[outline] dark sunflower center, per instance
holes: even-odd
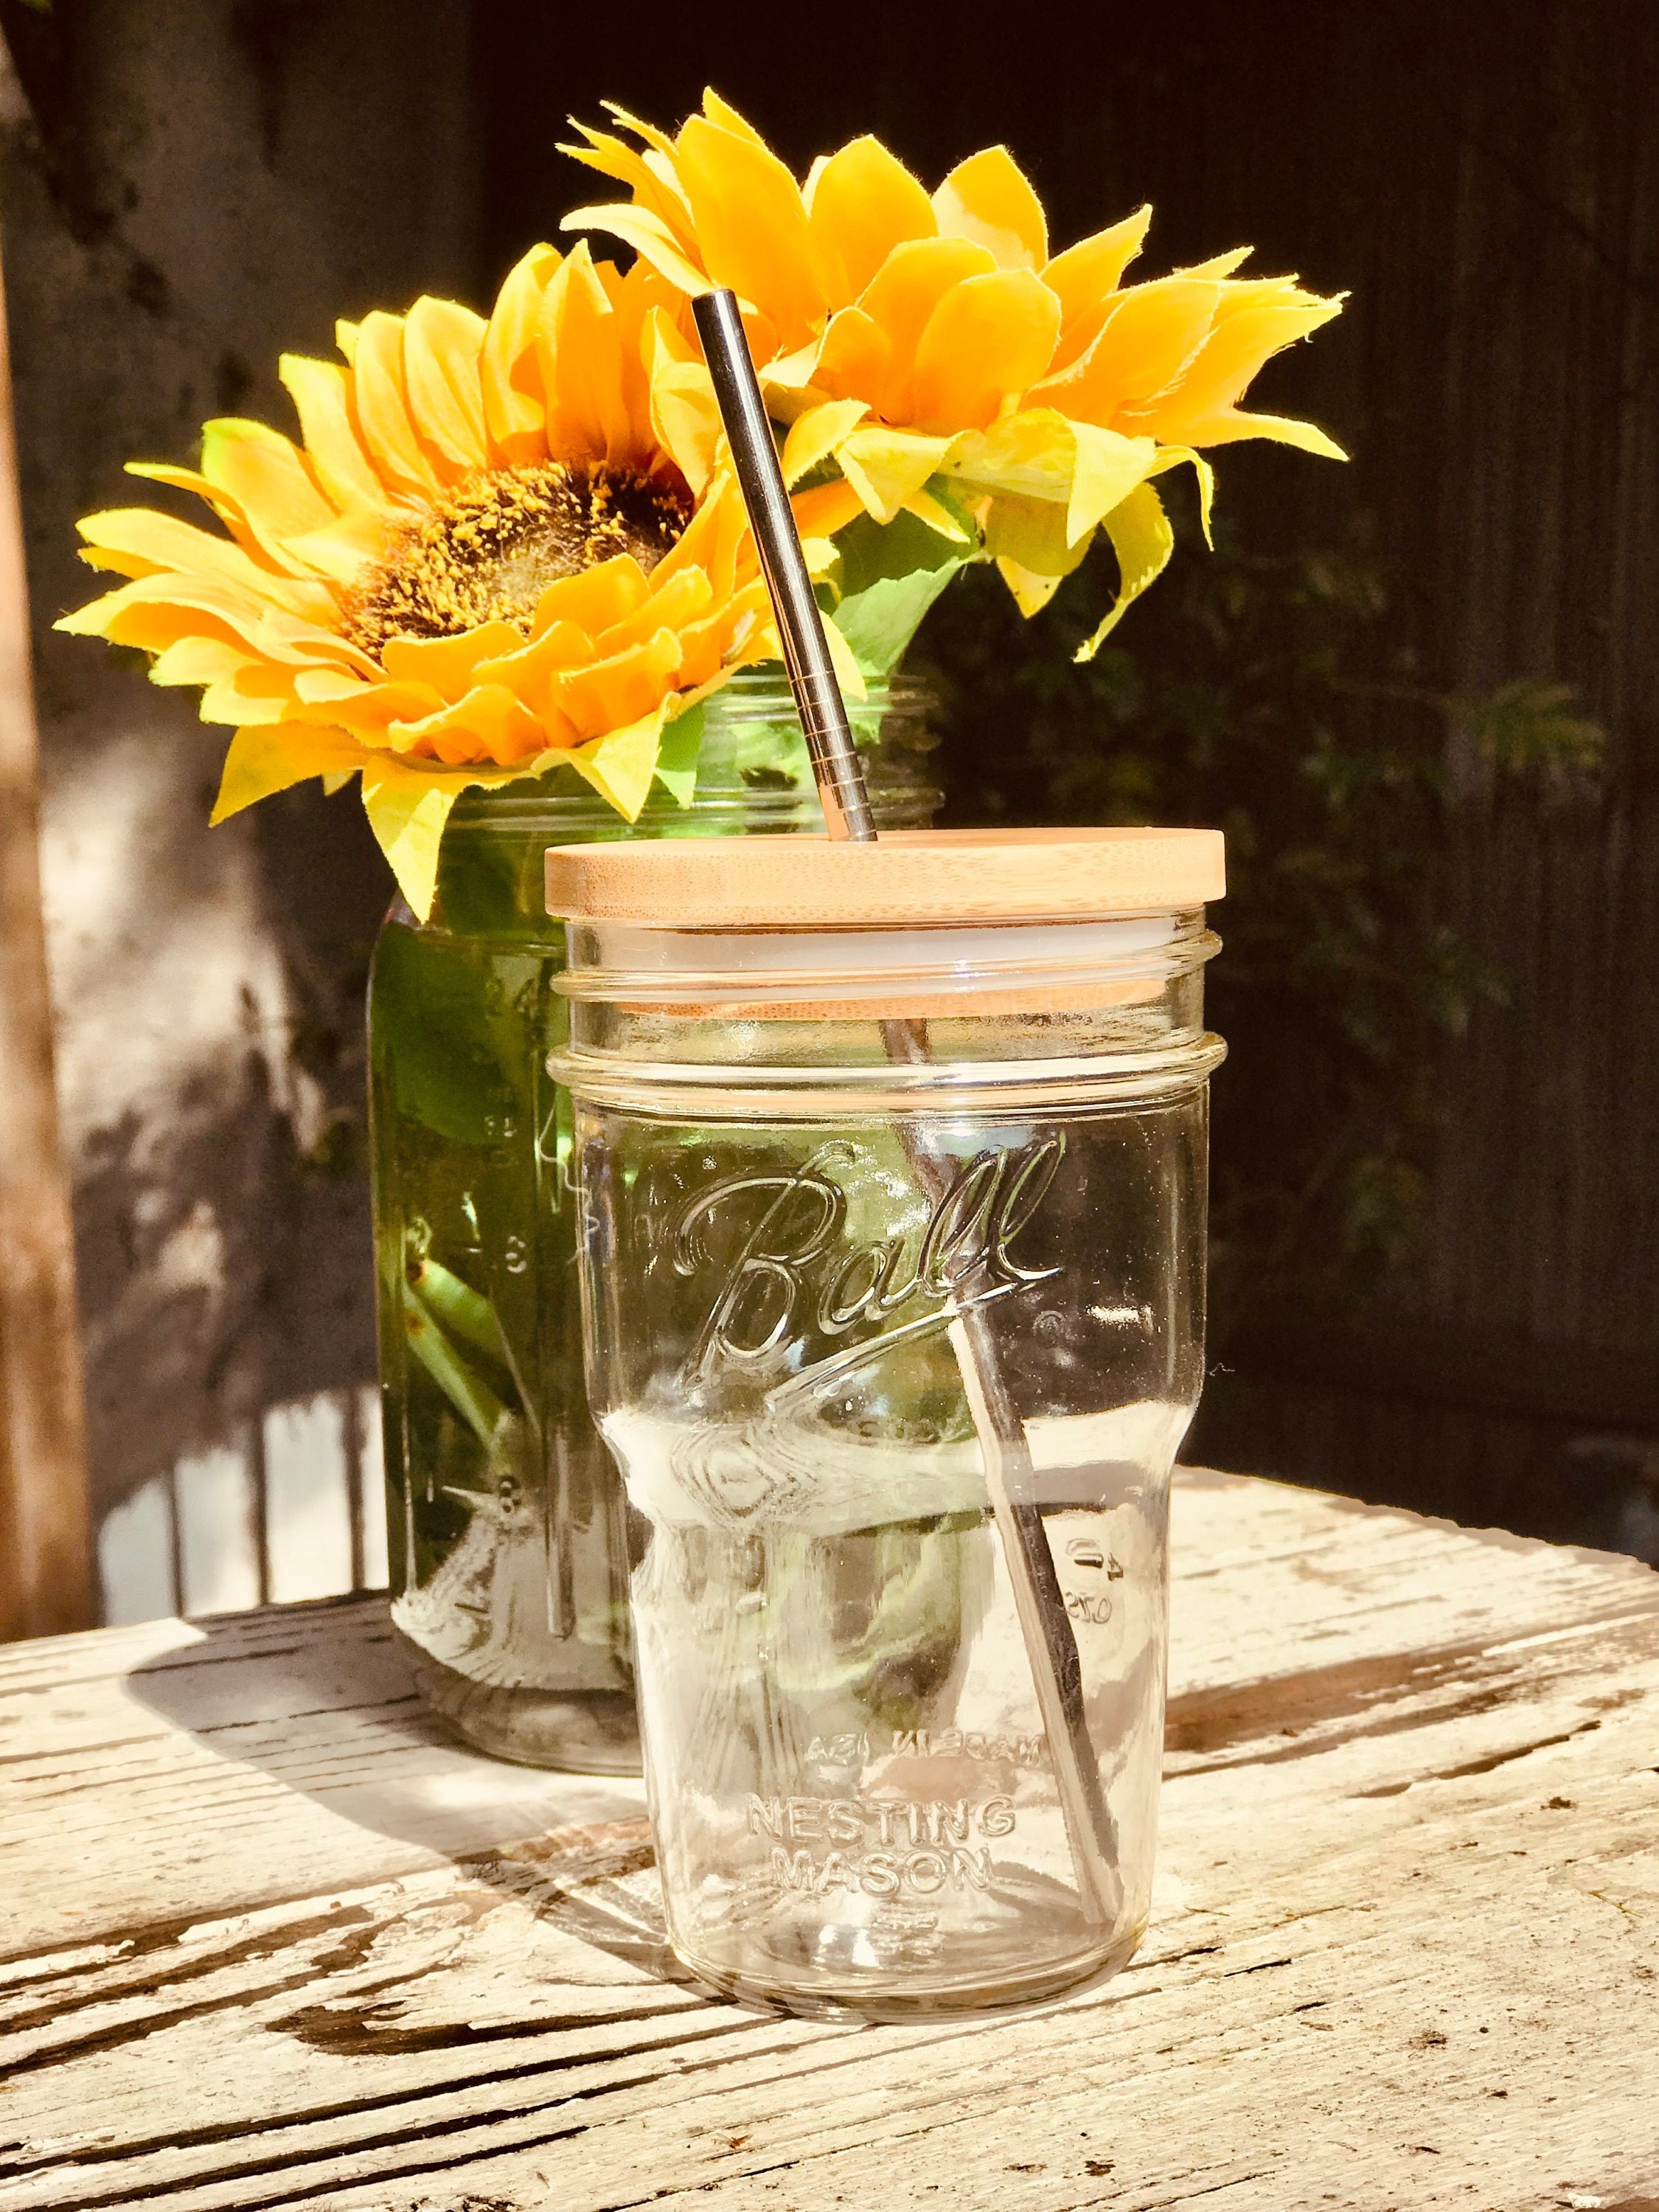
[[[690,501],[684,491],[620,471],[550,462],[468,480],[398,534],[389,555],[355,591],[344,611],[352,641],[376,655],[392,636],[436,637],[458,635],[490,621],[507,621],[528,634],[538,600],[550,583],[626,552],[648,573],[672,547],[690,520]]]

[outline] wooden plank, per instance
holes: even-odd
[[[438,1739],[408,1695],[377,1606],[362,1601],[98,1633],[0,1653],[0,1831],[14,1904],[0,1974],[0,2207],[6,2212],[338,2207],[341,2212],[593,2212],[651,2203],[808,2211],[820,2206],[1212,2207],[1626,2205],[1659,2188],[1659,2111],[1644,2065],[1659,2015],[1659,1576],[1631,1563],[1480,1534],[1245,1479],[1187,1474],[1176,1490],[1170,1722],[1159,1887],[1144,1951],[1113,1983],[1041,2013],[936,2027],[851,2030],[743,2014],[660,1975],[667,1966],[638,1786],[537,1774],[474,1759]]]
[[[58,1143],[52,1029],[38,854],[39,765],[30,665],[28,611],[3,284],[0,288],[0,1639],[78,1629],[94,1619],[71,1224]]]

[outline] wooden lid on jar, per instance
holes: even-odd
[[[620,842],[550,848],[545,855],[547,912],[580,921],[622,921],[678,930],[913,927],[1075,920],[1197,908],[1225,894],[1224,840],[1219,831],[1187,829],[1118,828],[894,832],[862,844],[794,836]]]

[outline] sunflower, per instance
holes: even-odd
[[[132,472],[201,496],[228,535],[142,507],[97,514],[80,524],[88,562],[130,580],[58,626],[149,651],[157,684],[203,687],[203,719],[234,726],[213,819],[318,775],[333,790],[360,771],[367,815],[413,910],[429,912],[442,828],[456,797],[469,786],[498,787],[567,763],[630,820],[650,789],[665,724],[746,662],[778,656],[778,643],[737,484],[724,461],[711,401],[682,388],[688,349],[666,313],[681,297],[644,263],[628,273],[542,245],[509,272],[488,321],[454,302],[423,297],[403,316],[378,312],[337,331],[344,366],[287,356],[280,371],[300,417],[301,444],[255,421],[219,420],[205,425],[200,471],[133,463]]]
[[[614,106],[610,112],[634,140],[579,125],[585,143],[562,150],[630,188],[630,202],[577,210],[565,226],[610,231],[685,296],[720,284],[738,294],[771,415],[788,428],[783,462],[790,482],[814,479],[814,527],[829,533],[861,509],[883,526],[907,509],[950,533],[940,485],[958,486],[1006,579],[1027,614],[1044,605],[1104,524],[1119,558],[1121,594],[1085,655],[1167,562],[1174,541],[1152,479],[1182,462],[1196,468],[1206,528],[1212,479],[1198,448],[1259,436],[1342,459],[1341,448],[1313,424],[1241,410],[1245,389],[1268,357],[1335,316],[1342,301],[1304,292],[1293,279],[1237,277],[1249,248],[1134,286],[1121,282],[1152,222],[1148,207],[1052,257],[1042,203],[1005,148],[986,149],[957,166],[932,195],[875,137],[857,137],[797,180],[745,120],[713,92],[673,138]]]

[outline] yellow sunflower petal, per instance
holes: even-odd
[[[156,599],[155,577],[140,578],[56,619],[53,629],[68,635],[99,637],[109,642],[157,653],[196,630],[234,643],[252,644],[245,631],[252,629],[255,619],[240,605],[235,611],[240,621],[232,622],[216,599],[206,609],[190,605],[190,593]]]
[[[893,249],[860,298],[857,307],[879,326],[896,351],[908,360],[939,301],[955,285],[974,276],[993,273],[997,264],[990,250],[981,242],[957,237],[939,237],[908,241]]]
[[[295,689],[302,703],[295,710],[294,720],[344,728],[368,750],[384,751],[391,747],[393,726],[412,726],[443,712],[447,703],[428,684],[369,682],[343,693],[339,685],[322,683],[308,672],[297,677]]]
[[[1298,419],[1249,413],[1234,409],[1195,425],[1192,434],[1207,446],[1261,438],[1284,444],[1322,457],[1345,462],[1350,458],[1345,449],[1318,426]]]
[[[591,661],[595,653],[594,641],[586,629],[570,621],[554,621],[526,645],[514,635],[515,648],[478,664],[475,672],[478,681],[507,684],[533,712],[544,715],[549,709],[549,680],[556,672]]]
[[[1244,246],[1212,257],[1201,263],[1185,267],[1175,273],[1184,276],[1202,278],[1228,278],[1253,254],[1254,247]]]
[[[793,495],[792,504],[798,530],[804,540],[831,538],[866,508],[858,489],[843,477]],[[902,503],[908,507],[915,494]]]
[[[392,720],[386,731],[392,750],[401,756],[428,755],[447,766],[464,765],[486,760],[505,767],[542,750],[545,743],[543,724],[509,686],[494,684],[474,684],[459,698],[416,720]]]
[[[199,702],[199,717],[204,722],[223,724],[237,727],[275,724],[289,718],[294,704],[292,672],[252,658],[205,685]]]
[[[636,261],[625,275],[604,260],[595,264],[615,319],[622,368],[622,401],[629,416],[629,466],[648,473],[662,466],[655,433],[650,424],[650,362],[659,330],[675,330],[675,314],[690,310],[690,305],[645,261]],[[681,344],[690,350],[693,342],[681,332]],[[694,349],[702,359],[702,344]]]
[[[515,626],[504,622],[491,622],[458,635],[434,638],[392,637],[383,647],[380,658],[388,677],[394,680],[428,684],[446,701],[458,701],[469,691],[477,664],[519,648],[524,641]]]
[[[496,456],[509,465],[530,465],[545,459],[544,405],[537,345],[544,292],[562,259],[556,248],[538,243],[520,258],[503,282],[489,322],[480,356],[481,388],[487,430]]]
[[[532,624],[532,636],[538,636],[557,621],[573,623],[593,636],[624,619],[647,601],[650,587],[645,573],[632,555],[623,554],[554,582],[539,596]]]
[[[642,154],[613,135],[572,120],[586,143],[580,146],[561,144],[557,150],[600,173],[609,175],[629,188],[639,207],[659,218],[684,245],[692,237],[690,211],[671,164],[660,154]]]
[[[1006,148],[999,146],[982,150],[958,165],[933,194],[932,203],[940,234],[972,240],[988,248],[1000,268],[1042,270],[1048,258],[1047,221],[1036,192]]]
[[[1080,663],[1091,659],[1131,605],[1160,574],[1173,553],[1174,535],[1152,483],[1144,483],[1104,519],[1120,566],[1120,590],[1115,603],[1095,632],[1077,651],[1073,658]]]
[[[340,508],[388,505],[393,495],[372,463],[359,438],[350,414],[347,374],[338,365],[286,354],[279,362],[279,374],[299,416],[306,451],[325,492]]]
[[[565,459],[625,465],[640,459],[633,402],[644,410],[645,380],[643,366],[624,349],[624,331],[584,240],[556,272],[544,295],[538,349],[546,404],[548,449]],[[638,381],[638,394],[629,391],[630,378]]]
[[[633,725],[660,704],[679,670],[683,648],[672,630],[662,628],[651,636],[605,659],[562,672],[554,678],[551,690],[555,702],[584,738],[603,736],[608,731]]]
[[[393,686],[342,667],[310,666],[295,670],[293,679],[294,696],[301,706],[308,708],[325,703],[343,708],[372,699],[381,710],[379,720],[381,726],[394,712],[421,711],[417,708],[394,707],[387,702],[412,687]],[[314,720],[326,719],[313,714],[296,714],[296,719]],[[426,703],[430,707],[441,703],[434,692]]]
[[[765,142],[758,131],[735,109],[711,88],[705,87],[702,103],[703,113],[709,121],[742,138],[766,151]]]
[[[196,634],[176,640],[158,655],[150,670],[151,681],[162,687],[204,686],[199,709],[203,721],[240,726],[279,721],[294,704],[294,670],[277,667],[241,647],[223,639]]]
[[[287,440],[262,425],[218,422],[204,425],[204,443],[214,433],[246,428],[261,432],[286,449],[302,474],[313,503],[307,510],[302,498],[290,504],[280,495],[288,487],[279,487],[276,499],[267,498],[252,516],[234,490],[202,473],[161,464],[129,462],[125,472],[192,493],[209,503],[241,546],[284,573],[303,576],[313,565],[295,555],[274,524],[276,518],[295,512],[309,512],[314,520],[332,520],[335,510],[318,489],[307,464]],[[257,463],[249,471],[219,470],[219,474],[233,474],[252,497],[258,498],[257,478],[261,472]]]
[[[910,495],[904,502],[904,511],[915,516],[939,535],[954,543],[970,546],[974,542],[970,532],[965,529],[945,503],[924,489]]]
[[[994,421],[1005,404],[1037,380],[1047,369],[1060,326],[1060,301],[1044,283],[1028,269],[973,276],[950,289],[937,305],[917,344],[914,368],[913,418],[919,428],[945,434],[964,428],[982,428]]]
[[[1111,305],[1125,270],[1140,252],[1153,215],[1150,205],[1145,205],[1130,216],[1081,241],[1049,261],[1042,272],[1044,281],[1060,300],[1062,310],[1061,334],[1054,365],[1056,371],[1071,364],[1094,338]]]
[[[698,567],[707,574],[717,597],[726,598],[734,587],[740,550],[747,541],[752,554],[746,511],[734,478],[727,472],[713,480],[684,533],[652,573],[659,588],[683,568]]]
[[[595,653],[601,658],[609,658],[665,629],[678,634],[705,613],[714,599],[713,587],[701,569],[687,568],[676,573],[661,589],[654,589],[639,609],[594,637]]]
[[[272,551],[286,539],[324,526],[333,520],[335,509],[320,489],[313,470],[290,440],[264,424],[250,420],[220,418],[204,424],[202,474],[216,490],[234,499],[266,550]]]
[[[832,617],[826,615],[823,618],[823,628],[826,643],[842,690],[860,702],[868,696],[864,675],[851,646],[837,627]]]
[[[240,514],[240,504],[213,484],[199,471],[163,463],[129,461],[123,465],[125,473],[194,494],[222,514]]]
[[[803,347],[756,362],[771,419],[792,421],[805,405],[817,403],[803,397],[811,384],[822,349],[822,338],[815,338]],[[837,317],[832,317],[829,327],[833,328]]]
[[[52,628],[64,634],[100,637],[110,642],[156,653],[197,630],[255,648],[259,617],[243,597],[206,578],[184,580],[167,574],[138,578],[57,619]]]
[[[664,701],[629,726],[617,729],[564,755],[570,765],[630,823],[635,820],[651,791],[669,702]]]
[[[1072,544],[1086,540],[1096,526],[1128,499],[1138,485],[1155,471],[1161,457],[1154,441],[1144,436],[1132,437],[1080,422],[1073,427],[1075,441],[1074,471],[1066,516],[1066,537]]]
[[[617,237],[631,247],[678,289],[694,296],[710,289],[710,277],[688,258],[678,238],[662,217],[648,209],[624,204],[586,207],[573,210],[561,220],[562,230],[598,229]]]
[[[1173,443],[1220,442],[1204,436],[1206,423],[1229,417],[1249,383],[1271,356],[1314,332],[1340,312],[1341,302],[1301,293],[1291,283],[1224,285],[1212,326],[1200,349],[1170,388],[1156,393],[1139,411],[1146,427]]]
[[[781,456],[781,468],[786,487],[791,487],[831,453],[870,411],[867,404],[859,399],[825,402],[797,418],[787,433]]]
[[[858,493],[867,512],[883,524],[891,521],[908,499],[932,477],[946,467],[952,452],[953,440],[871,425],[854,431],[842,443],[838,455],[845,477]]]
[[[661,307],[653,307],[646,318],[642,337],[651,421],[655,434],[687,480],[694,495],[700,495],[713,473],[722,431],[719,409],[707,368],[693,353]]]
[[[139,579],[167,575],[216,579],[252,611],[269,605],[306,623],[331,626],[337,612],[332,595],[320,584],[280,574],[257,561],[240,544],[153,509],[109,510],[84,519],[77,526],[90,549],[93,563]]]
[[[1154,477],[1189,463],[1194,471],[1199,495],[1200,523],[1206,545],[1213,550],[1212,517],[1215,481],[1214,470],[1203,454],[1190,447],[1160,445],[1152,473]]]
[[[1210,332],[1221,297],[1221,283],[1210,280],[1167,276],[1121,292],[1090,347],[1071,368],[1036,386],[1032,398],[1057,406],[1073,418],[1110,426],[1119,415],[1141,407],[1171,385],[1197,357]]]
[[[654,152],[671,160],[675,151],[674,141],[668,134],[639,118],[618,103],[607,100],[601,103],[607,112],[622,126],[633,131]]]
[[[833,399],[858,401],[872,407],[884,397],[893,367],[894,343],[874,317],[860,306],[842,309],[832,317],[820,342],[790,362],[792,373],[799,376],[800,383]],[[770,411],[780,417],[790,410],[776,375],[770,371],[762,381]],[[798,386],[793,413],[799,414],[804,402]]]
[[[896,245],[936,234],[939,227],[933,204],[920,182],[876,137],[867,136],[852,141],[815,169],[805,198],[810,227],[822,258],[831,305],[840,306],[858,299]]]
[[[1092,530],[1074,544],[1067,538],[1066,508],[1057,501],[1003,493],[990,501],[982,523],[985,550],[994,558],[1022,612],[1029,617],[1047,605],[1062,580],[1083,561],[1092,538]]]
[[[1025,408],[1006,416],[986,430],[958,440],[948,472],[971,487],[1066,501],[1077,471],[1075,425],[1053,408]]]
[[[711,279],[764,309],[786,348],[803,343],[828,308],[827,295],[817,276],[816,252],[800,192],[787,168],[760,143],[693,115],[683,128],[676,146],[677,164],[696,220],[703,265]]]
[[[366,564],[381,562],[388,556],[398,520],[397,511],[376,507],[342,514],[326,526],[287,541],[286,550],[295,560],[316,573],[348,585],[356,579]]]
[[[164,649],[155,660],[149,672],[151,681],[162,687],[212,683],[234,672],[239,667],[257,664],[257,657],[247,648],[224,638],[198,633],[182,637]]]
[[[135,461],[124,464],[125,473],[191,493],[204,501],[228,529],[237,543],[267,563],[288,574],[305,576],[313,566],[294,554],[290,547],[254,530],[239,499],[198,471],[162,464]],[[331,519],[334,509],[325,501],[322,512]]]
[[[378,310],[368,314],[359,330],[352,365],[354,409],[366,449],[379,472],[403,491],[427,497],[441,488],[442,479],[428,451],[423,447],[411,420],[404,384],[401,319]]]
[[[472,311],[454,301],[422,295],[408,312],[403,325],[403,368],[406,398],[415,428],[428,447],[435,447],[453,468],[464,473],[483,467],[489,456],[479,363],[488,325]]]
[[[998,557],[995,566],[1024,617],[1028,619],[1045,609],[1064,580],[1060,575],[1048,575],[1028,569],[1010,556]]]
[[[315,775],[346,770],[363,764],[364,750],[344,732],[300,724],[253,726],[236,732],[228,748],[210,821],[216,824],[260,799]]]
[[[435,887],[439,853],[444,829],[456,799],[470,783],[487,781],[482,776],[454,775],[441,778],[430,770],[410,769],[397,761],[378,758],[363,765],[362,800],[372,830],[413,913],[423,921],[430,914]]]
[[[100,511],[81,520],[76,528],[91,550],[90,564],[135,578],[171,571],[219,576],[258,596],[269,572],[258,570],[246,550],[223,538],[156,510],[137,507]]]
[[[684,706],[686,690],[704,691],[716,678],[723,663],[741,652],[740,641],[754,641],[766,623],[770,605],[764,580],[757,579],[717,605],[716,611],[704,619],[686,623],[679,631],[683,660],[677,682],[684,688],[679,695]],[[751,657],[778,658],[780,650],[775,640],[763,651],[756,651]]]

